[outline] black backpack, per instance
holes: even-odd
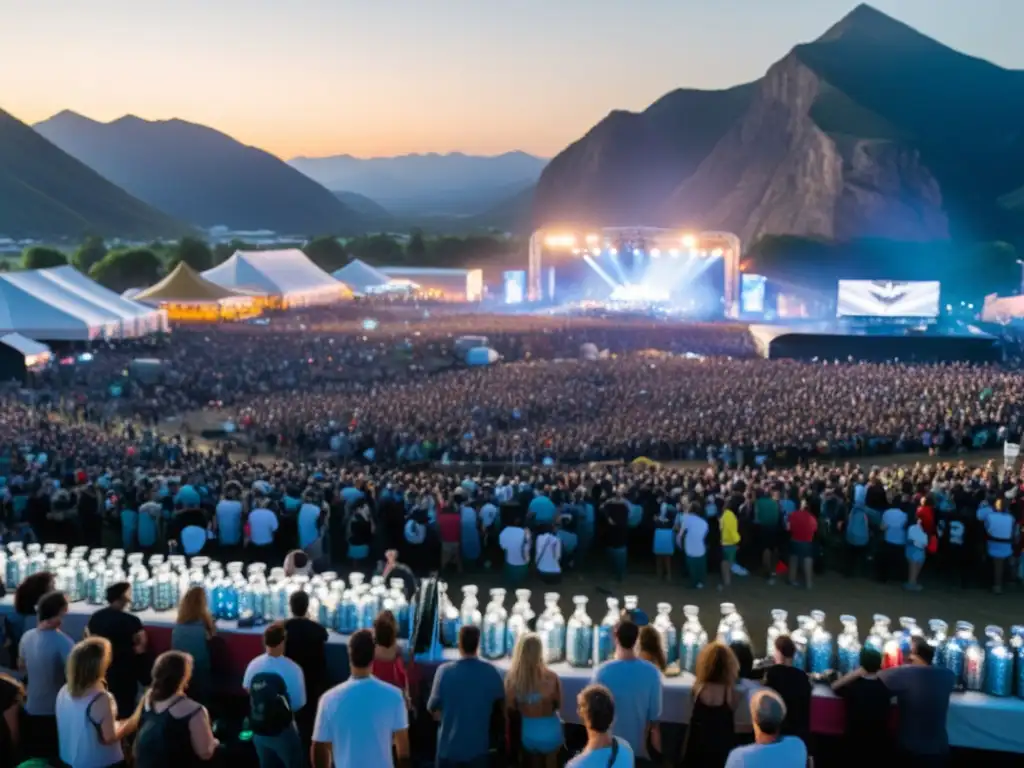
[[[257,673],[250,682],[250,710],[249,721],[253,733],[264,736],[273,736],[279,734],[293,723],[293,715],[289,701],[286,685],[282,677],[275,673]]]

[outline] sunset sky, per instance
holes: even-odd
[[[519,149],[550,157],[614,108],[639,109],[676,87],[718,88],[755,79],[795,44],[815,38],[857,4],[851,0],[93,0],[0,0],[0,107],[29,123],[68,108],[104,122],[128,113],[149,119],[179,118],[205,124],[284,157],[346,153],[362,156],[453,150],[490,154]],[[949,45],[1007,67],[1024,68],[1024,0],[878,0],[873,5]]]

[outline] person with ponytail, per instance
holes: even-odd
[[[192,673],[192,660],[189,655],[178,651],[168,651],[157,657],[152,670],[152,684],[140,702],[138,733],[134,748],[135,764],[141,768],[186,768],[199,765],[213,757],[219,744],[212,731],[209,715],[205,707],[185,695]]]

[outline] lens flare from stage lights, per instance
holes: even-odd
[[[648,286],[636,285],[627,283],[616,287],[611,293],[610,300],[614,302],[640,303],[647,304],[668,303],[670,296],[669,291]]]
[[[682,244],[685,248],[692,249],[696,247],[697,243],[697,239],[694,235],[690,234],[683,235],[681,240]]]
[[[552,248],[573,248],[576,246],[577,242],[575,235],[569,234],[564,235],[550,235],[545,238],[545,246]]]

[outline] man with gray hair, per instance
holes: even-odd
[[[804,742],[797,736],[781,736],[782,725],[786,715],[786,708],[781,696],[773,690],[763,689],[754,693],[751,698],[750,707],[755,736],[754,744],[733,749],[728,756],[725,768],[805,768],[808,763],[808,754]]]

